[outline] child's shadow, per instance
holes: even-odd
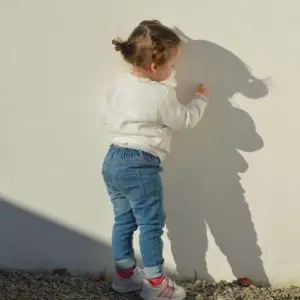
[[[233,106],[230,100],[237,92],[249,98],[254,99],[262,97],[268,94],[268,86],[262,81],[252,76],[248,68],[236,55],[216,44],[203,40],[194,40],[187,38],[187,42],[184,46],[183,57],[177,69],[178,93],[179,98],[185,100],[190,98],[196,83],[203,82],[210,88],[210,96],[211,102],[202,121],[195,129],[182,132],[174,135],[171,153],[165,163],[164,182],[165,186],[167,218],[166,223],[172,251],[177,267],[178,273],[183,276],[192,276],[196,273],[201,279],[213,280],[208,271],[205,257],[208,246],[207,231],[208,226],[218,246],[227,259],[236,278],[249,277],[267,284],[269,283],[261,258],[262,253],[257,241],[257,236],[245,196],[245,192],[240,182],[239,173],[244,173],[248,168],[247,162],[239,151],[251,152],[261,149],[263,145],[263,141],[256,131],[255,125],[249,114],[243,110]]]

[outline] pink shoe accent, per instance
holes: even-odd
[[[164,276],[159,276],[161,277],[150,279],[149,280],[150,284],[154,287],[156,287],[162,284],[162,283],[165,278]]]
[[[136,269],[117,269],[117,274],[123,279],[128,279],[132,277],[134,273],[134,270]]]

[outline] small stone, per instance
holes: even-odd
[[[97,275],[94,279],[96,281],[107,281],[107,276],[105,272],[101,273],[98,277]]]
[[[55,269],[53,272],[54,275],[63,276],[67,275],[68,273],[66,268],[57,268],[59,269]]]
[[[253,284],[252,280],[248,278],[240,278],[239,280],[238,278],[238,282],[241,286],[245,287],[248,287]]]

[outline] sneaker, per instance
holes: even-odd
[[[137,267],[134,271],[134,273],[130,278],[126,279],[122,278],[117,274],[112,285],[112,287],[115,291],[119,293],[123,293],[138,292],[142,290],[142,288],[144,281],[145,276],[144,275],[143,270]]]
[[[165,278],[160,286],[153,286],[148,280],[144,280],[143,288],[140,297],[145,300],[164,300],[168,299],[169,300],[173,299],[177,300],[181,300],[185,299],[186,295],[186,294],[185,290],[181,287],[179,286],[170,279],[169,278]]]

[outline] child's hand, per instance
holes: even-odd
[[[196,90],[194,94],[196,96],[203,96],[207,97],[208,95],[208,91],[206,87],[205,88],[204,84],[199,84],[196,88]]]

